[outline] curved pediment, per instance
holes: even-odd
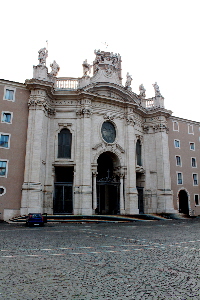
[[[104,97],[109,98],[114,100],[116,99],[120,100],[124,102],[133,102],[138,105],[140,105],[140,99],[138,95],[132,92],[127,90],[124,86],[115,84],[113,83],[97,82],[99,83],[90,84],[81,89],[82,91],[87,92],[93,94],[97,96],[97,95],[104,98]]]

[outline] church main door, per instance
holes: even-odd
[[[104,152],[106,153],[101,154],[98,159],[98,165],[97,172],[98,170],[97,181],[97,213],[100,214],[112,214],[112,215],[121,213],[120,212],[120,206],[119,202],[120,196],[120,184],[119,177],[115,174],[114,169],[115,156],[114,154],[109,152]]]

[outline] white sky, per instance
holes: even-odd
[[[58,77],[82,77],[82,63],[86,58],[90,64],[95,58],[94,49],[106,50],[102,42],[107,42],[108,46],[107,50],[116,53],[120,53],[122,60],[123,84],[128,71],[132,76],[132,91],[139,94],[139,85],[143,83],[148,97],[154,96],[153,84],[156,80],[165,99],[165,107],[173,111],[173,115],[199,122],[200,100],[199,92],[200,78],[199,74],[200,66],[200,45],[199,38],[200,20],[199,16],[200,6],[200,0],[125,0],[121,1],[105,0],[98,1],[86,0],[79,0],[73,1],[65,0],[49,1],[43,0],[37,1],[11,0],[1,3],[1,12],[0,25],[2,38],[0,51],[1,57],[0,78],[14,81],[23,82],[27,79],[32,78],[32,66],[38,64],[38,50],[46,45],[48,39],[49,56],[47,60],[47,67],[55,59],[60,66]]]

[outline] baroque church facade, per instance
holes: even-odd
[[[174,146],[174,141],[178,141],[175,135],[169,140],[169,133],[177,134],[176,125],[178,118],[172,117],[172,112],[164,108],[164,99],[160,92],[158,84],[154,83],[155,96],[147,100],[142,83],[139,95],[133,92],[131,86],[131,77],[128,72],[125,85],[122,85],[121,68],[121,58],[119,54],[95,50],[95,59],[92,66],[88,64],[86,59],[83,63],[83,76],[79,78],[58,78],[59,65],[54,61],[51,65],[52,70],[49,74],[46,66],[47,50],[44,48],[39,51],[39,64],[33,67],[33,78],[25,81],[25,85],[9,82],[2,82],[2,97],[6,104],[14,105],[16,101],[23,101],[23,108],[13,113],[8,112],[15,108],[8,107],[2,110],[2,124],[7,132],[11,125],[5,124],[9,115],[14,114],[23,114],[24,123],[17,126],[20,132],[24,130],[24,135],[18,148],[15,152],[15,156],[21,158],[21,163],[13,168],[19,170],[20,176],[13,178],[12,168],[17,162],[12,160],[12,155],[8,159],[15,133],[3,133],[2,138],[3,152],[0,152],[0,174],[2,181],[0,189],[2,218],[6,220],[17,215],[25,215],[29,213],[38,212],[52,214],[72,214],[76,215],[115,214],[126,215],[160,213],[171,213],[186,212],[186,207],[196,215],[200,214],[199,207],[199,186],[193,193],[186,190],[187,198],[184,205],[180,204],[179,194],[184,187],[180,180],[180,170],[171,168],[176,175],[173,178],[170,168],[172,161],[181,155],[172,151],[180,151],[176,149],[171,151]],[[10,188],[7,181],[15,180],[16,190]],[[10,147],[5,146],[5,140],[10,138]],[[199,129],[200,123],[193,124]],[[92,68],[94,73],[89,76]],[[178,185],[175,179],[178,175]],[[15,195],[18,200],[13,200]]]
[[[78,79],[56,78],[59,67],[54,60],[50,75],[45,64],[46,49],[43,49],[43,53],[39,58],[39,65],[34,67],[34,75],[32,79],[26,81],[26,86],[30,91],[27,139],[24,182],[22,188],[21,215],[34,211],[52,213],[70,213],[83,215],[102,214],[128,214],[174,212],[170,175],[167,126],[167,122],[170,112],[164,108],[164,100],[156,83],[155,86],[155,98],[146,100],[144,87],[140,86],[140,96],[131,91],[131,76],[127,74],[126,86],[122,86],[121,69],[121,59],[120,55],[98,50],[93,64],[93,76],[88,76],[91,67],[86,60],[83,64],[83,77]]]

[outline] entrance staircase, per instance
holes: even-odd
[[[47,215],[47,222],[50,223],[55,223],[59,222],[66,223],[117,223],[143,222],[150,221],[160,221],[160,220],[164,221],[176,219],[176,220],[194,218],[187,215],[179,214],[166,214],[162,213],[164,214],[150,214],[128,215],[67,215],[65,214]],[[9,220],[9,223],[25,223],[26,221],[26,217],[25,215],[23,216],[19,216]]]

